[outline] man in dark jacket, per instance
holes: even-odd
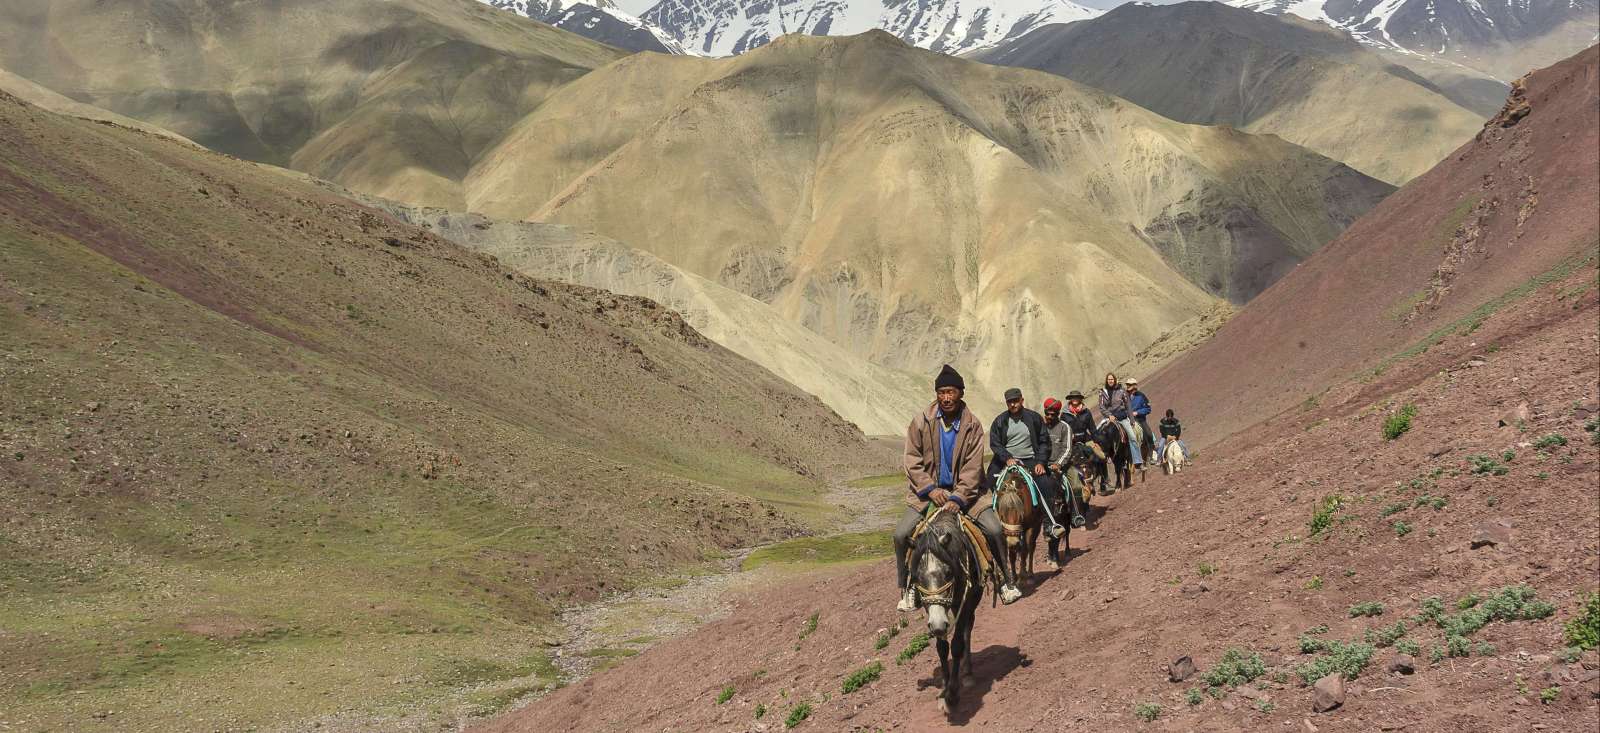
[[[986,484],[983,478],[984,431],[978,419],[964,403],[964,380],[955,369],[946,364],[935,380],[935,401],[913,419],[908,427],[903,452],[903,467],[908,480],[907,509],[902,515],[893,536],[897,562],[898,586],[903,595],[897,609],[903,612],[914,610],[918,603],[914,588],[910,587],[907,560],[912,535],[930,504],[939,510],[951,505],[967,514],[984,532],[994,558],[1003,558],[1003,527],[989,502],[981,500]],[[1021,597],[1005,563],[997,562],[1002,581],[1000,599],[1008,605]]]
[[[1043,497],[1053,497],[1059,489],[1055,479],[1047,470],[1052,448],[1049,431],[1043,417],[1033,410],[1026,408],[1022,391],[1014,387],[1005,392],[1006,410],[992,422],[989,433],[989,444],[992,457],[985,477],[992,491],[999,474],[1008,466],[1020,466],[1030,472]],[[1046,515],[1050,524],[1048,531],[1051,536],[1058,536],[1065,531],[1056,524],[1053,516]]]
[[[1062,415],[1062,419],[1070,428],[1072,444],[1086,443],[1092,440],[1092,432],[1095,426],[1093,415],[1088,407],[1084,403],[1085,396],[1077,390],[1073,390],[1066,395],[1067,405]]]

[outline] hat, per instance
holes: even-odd
[[[1065,399],[1069,401],[1075,399],[1081,401],[1085,399],[1084,395],[1080,391],[1075,389],[1067,393]]]
[[[1043,408],[1046,410],[1060,410],[1062,406],[1062,403],[1053,398],[1046,398],[1043,403]]]
[[[1128,377],[1123,380],[1124,385],[1138,385],[1138,380],[1132,377]]]
[[[1005,401],[1021,400],[1023,398],[1023,394],[1020,388],[1013,387],[1006,390],[1004,396]]]
[[[964,381],[960,374],[953,368],[946,363],[936,377],[935,384],[936,389],[941,389],[947,387],[953,387],[959,390],[964,390]]]

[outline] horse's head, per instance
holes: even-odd
[[[912,557],[913,584],[928,613],[928,632],[931,637],[944,638],[955,622],[954,616],[966,591],[966,580],[963,570],[967,548],[957,516],[952,512],[942,511],[935,514],[919,538]]]
[[[1069,462],[1081,468],[1091,466],[1095,461],[1095,455],[1093,449],[1086,443],[1076,443],[1072,447],[1069,457]]]

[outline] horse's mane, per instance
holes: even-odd
[[[1031,495],[1027,488],[1025,479],[1017,475],[1015,471],[1007,471],[997,493],[996,506],[1014,507],[1019,510],[1023,510],[1032,505]]]
[[[959,572],[966,558],[957,554],[966,544],[964,534],[959,523],[959,519],[953,516],[945,518],[940,511],[929,523],[919,537],[914,552],[914,556],[919,556],[924,552],[932,552],[940,561]],[[942,534],[951,534],[954,540],[948,547],[939,540]]]

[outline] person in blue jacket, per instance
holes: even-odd
[[[1148,427],[1147,418],[1152,409],[1148,398],[1139,388],[1137,378],[1128,377],[1124,383],[1125,389],[1128,394],[1129,410],[1132,421],[1138,426],[1140,433],[1135,450],[1136,454],[1141,453],[1143,446],[1148,442],[1153,444],[1153,437]]]

